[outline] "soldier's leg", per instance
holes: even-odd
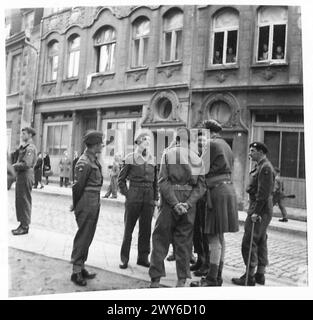
[[[85,193],[80,200],[77,206],[77,210],[75,211],[76,221],[78,226],[78,230],[75,236],[73,243],[73,249],[71,257],[71,261],[73,264],[73,273],[78,273],[84,268],[84,264],[88,256],[89,247],[93,239],[96,228],[99,212],[99,203],[97,200],[97,194]]]
[[[33,181],[31,177],[23,174],[23,175],[18,176],[16,184],[16,200],[15,198],[17,220],[19,221],[24,228],[28,228],[31,218],[31,214],[32,200],[31,195],[32,185]]]
[[[138,245],[138,261],[140,261],[144,262],[148,261],[148,258],[150,251],[151,226],[154,211],[154,207],[150,204],[144,204],[140,213],[139,220],[139,224]]]
[[[140,210],[142,205],[137,203],[127,203],[127,201],[125,206],[124,223],[124,233],[122,245],[120,254],[121,260],[123,264],[127,264],[129,260],[129,256],[132,238],[132,234],[135,226],[138,219]]]
[[[182,279],[191,278],[190,271],[190,260],[192,249],[192,243],[193,231],[195,215],[195,209],[193,208],[188,211],[188,213],[182,216],[180,220],[176,223],[176,227],[174,229],[173,237],[173,241],[175,246],[176,264],[176,270],[178,279]]]
[[[259,233],[258,248],[258,258],[257,273],[260,274],[265,274],[265,270],[267,265],[268,265],[268,257],[267,238],[268,238],[267,234],[267,230],[268,226],[270,223],[271,219],[271,215],[267,214],[264,214],[260,223]]]
[[[110,179],[110,184],[109,185],[106,193],[104,197],[107,198],[111,195],[112,191],[112,188],[111,181]]]
[[[287,213],[286,209],[284,205],[284,199],[279,199],[278,204],[279,207],[282,215],[283,219],[287,219]]]
[[[165,203],[161,204],[160,213],[158,217],[153,231],[152,238],[152,250],[150,259],[150,263],[149,274],[152,279],[158,279],[165,276],[165,272],[164,259],[165,259],[169,249],[170,242],[172,239],[171,235],[173,222],[172,217],[171,208]]]
[[[244,228],[244,233],[241,247],[242,255],[245,265],[249,264],[248,263],[248,259],[250,244],[252,228],[252,224],[251,217],[252,216],[248,215],[245,221]],[[260,223],[258,222],[256,223],[255,223],[253,240],[252,243],[251,258],[250,260],[249,273],[252,277],[255,273],[255,269],[258,263],[258,249],[259,233],[259,229]]]
[[[112,177],[112,197],[117,197],[117,192],[118,188],[117,183],[117,177]]]

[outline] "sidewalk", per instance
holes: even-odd
[[[38,228],[32,225],[31,231],[28,235],[16,237],[9,232],[9,247],[42,255],[53,258],[61,259],[69,262],[71,253],[74,234],[63,234]],[[118,274],[140,280],[148,281],[147,288],[151,279],[148,274],[148,269],[136,265],[136,250],[131,250],[129,267],[125,270],[121,270],[118,266],[120,262],[119,257],[120,246],[101,241],[94,240],[89,250],[88,265],[93,267],[100,268]],[[175,262],[171,262],[165,261],[166,277],[161,279],[161,285],[167,287],[175,287],[177,279],[176,276],[176,266]],[[224,281],[223,286],[236,286],[231,283],[231,278],[241,276],[244,270],[225,266],[223,274]],[[271,275],[267,275],[266,280],[266,286],[297,286],[296,283],[288,279],[279,279],[275,278]],[[69,281],[70,274],[66,274],[64,269],[63,281]],[[194,277],[187,281],[186,287],[189,287],[190,282],[201,278]],[[13,229],[16,225],[10,224],[8,229]],[[297,285],[304,285],[300,283]]]
[[[269,227],[269,229],[281,232],[285,232],[289,234],[294,234],[306,237],[307,232],[307,228],[306,217],[306,209],[291,208],[287,208],[287,212],[290,213],[290,217],[291,217],[287,223],[283,223],[279,221],[280,215],[277,215],[277,207],[274,210],[274,216]],[[60,187],[56,184],[50,184],[41,189],[34,189],[33,192],[38,192],[52,194],[62,195],[72,197],[72,191],[71,187]],[[109,202],[111,206],[124,207],[125,197],[118,193],[117,199],[107,199],[103,198],[106,188],[101,192],[101,201],[104,206]],[[246,218],[246,211],[239,211],[239,223],[243,224]],[[301,217],[301,219],[291,219],[296,216]]]

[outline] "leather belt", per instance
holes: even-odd
[[[101,186],[97,186],[91,187],[93,186],[87,186],[84,190],[84,191],[91,192],[100,193],[101,189]]]
[[[192,186],[188,184],[182,185],[177,184],[173,184],[172,186],[174,190],[187,191],[188,189],[188,191],[193,189],[193,187]]]
[[[151,187],[153,186],[153,182],[138,182],[130,181],[130,187]]]
[[[213,189],[223,184],[232,184],[232,182],[228,180],[226,181],[222,181],[216,184],[208,186],[209,189]]]

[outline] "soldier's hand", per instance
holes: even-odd
[[[189,203],[181,203],[182,206],[188,211],[190,207],[188,204]]]
[[[261,217],[260,216],[256,214],[252,214],[251,217],[251,219],[253,223],[260,222],[261,221]]]
[[[74,206],[72,204],[70,207],[70,211],[74,211]]]
[[[160,206],[160,202],[157,200],[155,200],[154,203],[155,207],[159,208]]]
[[[175,205],[174,210],[179,214],[177,215],[182,215],[186,213],[187,213],[187,209],[181,204],[183,203],[179,203]]]

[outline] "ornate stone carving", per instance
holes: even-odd
[[[153,95],[147,108],[147,111],[145,117],[142,122],[143,124],[154,123],[165,123],[163,122],[172,123],[181,123],[183,122],[179,115],[180,111],[181,105],[175,92],[171,90],[168,90],[164,91],[158,92]],[[170,101],[172,108],[171,112],[167,118],[166,119],[162,119],[158,114],[158,109],[160,100],[165,98]]]
[[[224,73],[226,72],[221,71],[216,75],[216,79],[221,83],[225,81],[228,76],[228,74]]]
[[[144,70],[132,70],[128,71],[128,77],[132,77],[135,81],[136,82],[138,82],[140,78],[145,77],[147,73],[147,69],[142,69]]]
[[[182,66],[168,66],[163,68],[158,69],[158,73],[164,73],[167,78],[173,77],[172,76],[175,71],[180,71],[181,67]]]
[[[262,73],[264,79],[268,81],[272,79],[275,75],[276,74],[272,69],[268,67],[268,68],[265,69]]]

